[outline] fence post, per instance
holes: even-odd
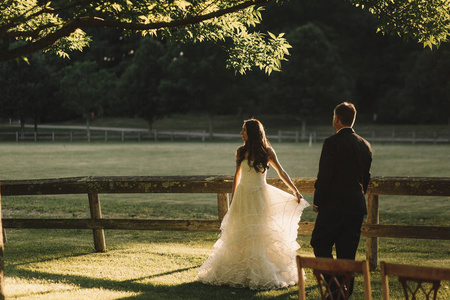
[[[369,262],[369,266],[371,271],[376,270],[378,263],[378,247],[379,237],[369,237],[366,241],[366,258]],[[379,224],[379,195],[369,194],[368,197],[368,201],[367,206],[368,210],[367,219],[367,225],[374,225]]]
[[[90,208],[91,218],[91,220],[102,219],[101,209],[100,204],[99,197],[97,193],[89,193],[88,195]],[[95,250],[98,252],[106,252],[106,245],[105,241],[104,230],[102,229],[93,229],[94,241]]]
[[[70,131],[70,142],[74,141],[73,140],[73,133],[74,132]]]
[[[16,142],[20,141],[19,140],[19,132],[16,131]]]
[[[228,194],[229,193],[219,193],[217,194],[218,206],[218,216],[220,221],[222,221],[227,212],[229,207]]]
[[[52,142],[55,142],[55,132],[52,132]]]
[[[4,243],[3,234],[0,234],[0,300],[4,300],[5,299],[4,288]],[[0,233],[3,233],[2,215],[1,212],[1,183],[0,185]]]
[[[415,144],[416,135],[416,131],[414,130],[413,129],[412,135],[413,135],[412,139],[413,139],[412,143]]]
[[[280,129],[278,132],[278,142],[281,143],[281,139],[282,133]]]

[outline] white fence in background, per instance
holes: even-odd
[[[77,141],[98,142],[157,141],[172,141],[179,140],[193,141],[232,140],[241,139],[241,134],[219,133],[210,133],[205,130],[155,130],[133,129],[126,128],[120,129],[97,127],[99,128],[93,128],[88,131],[75,128],[69,131],[48,131],[50,130],[35,132],[29,131],[21,132],[17,131],[13,132],[0,132],[0,141],[12,141],[21,142],[25,141],[38,142],[79,142]],[[441,144],[450,142],[450,131],[413,131],[358,131],[359,134],[371,142],[410,143],[426,143]],[[331,130],[327,132],[285,131],[280,131],[276,134],[268,134],[268,139],[273,142],[306,142],[310,144],[322,141],[333,133]]]

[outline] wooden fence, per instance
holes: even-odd
[[[1,182],[0,196],[33,195],[75,194],[87,194],[91,219],[28,219],[4,218],[0,224],[0,228],[36,228],[59,229],[89,229],[93,230],[95,248],[97,252],[106,252],[104,229],[149,230],[190,231],[219,231],[221,221],[227,212],[232,182],[232,176],[182,176],[148,177],[85,177],[54,179],[22,180],[13,180]],[[417,178],[373,177],[370,183],[368,194],[368,214],[366,223],[362,226],[362,236],[367,237],[366,254],[372,270],[378,265],[378,243],[380,237],[401,238],[434,239],[450,240],[450,226],[415,226],[383,225],[379,224],[379,203],[380,195],[450,196],[450,177],[438,178]],[[154,219],[106,219],[102,218],[99,194],[113,194],[116,193],[206,193],[217,194],[218,216],[216,220],[166,220]],[[303,194],[313,194],[315,178],[292,178],[295,184]],[[297,233],[303,235],[310,235],[314,227],[314,222],[301,222]],[[3,278],[3,239],[0,237],[0,285]],[[279,178],[268,178],[268,183],[280,188],[286,190],[284,183]]]

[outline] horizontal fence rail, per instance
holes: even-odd
[[[95,249],[99,252],[106,252],[106,246],[104,235],[104,229],[191,231],[219,231],[221,221],[228,210],[229,196],[232,186],[233,176],[171,176],[157,177],[153,176],[101,177],[82,177],[47,179],[21,180],[7,180],[1,182],[1,196],[75,194],[88,194],[91,219],[28,219],[3,218],[3,228],[91,229],[93,230]],[[450,240],[450,226],[411,226],[379,224],[379,195],[450,196],[450,177],[439,178],[399,177],[373,177],[369,185],[367,201],[368,210],[367,221],[362,227],[362,236],[367,237],[366,254],[373,270],[378,264],[378,241],[379,237],[433,239]],[[217,194],[218,212],[218,220],[177,220],[145,219],[102,219],[99,194],[117,194],[119,193],[206,193]],[[315,178],[292,178],[295,185],[300,189],[303,194],[313,194]],[[310,235],[314,227],[314,222],[300,222],[298,232],[302,235]],[[287,191],[287,189],[281,179],[268,177],[267,182],[272,185]]]

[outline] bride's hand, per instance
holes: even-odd
[[[301,193],[297,191],[296,190],[295,195],[297,198],[297,202],[300,203],[302,198],[304,197],[300,194]]]

